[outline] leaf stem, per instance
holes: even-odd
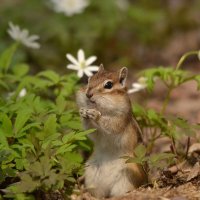
[[[188,57],[192,55],[198,55],[199,51],[192,51],[185,53],[180,59],[175,69],[176,70],[178,70],[183,63],[186,59]]]
[[[185,156],[186,160],[188,158],[188,154],[190,145],[190,137],[188,137],[187,142],[187,144]]]
[[[165,114],[166,109],[169,102],[172,91],[174,88],[173,87],[169,87],[168,92],[167,90],[167,94],[164,101],[163,106],[161,110],[161,113],[162,115]]]
[[[183,63],[186,59],[188,57],[192,55],[198,55],[199,51],[192,51],[185,53],[180,59],[175,69],[176,70],[178,70]],[[169,90],[168,91],[164,102],[163,105],[161,113],[164,114],[166,110],[167,106],[169,102],[171,93],[174,88],[173,86],[168,86]],[[193,80],[191,79],[196,76],[191,76],[190,78],[189,76],[188,80],[187,78],[185,82],[189,80]]]

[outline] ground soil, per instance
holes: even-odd
[[[200,188],[199,184],[193,183],[189,182],[191,183],[186,183],[178,186],[176,187],[169,186],[162,188],[154,188],[150,187],[146,188],[140,188],[127,194],[122,197],[115,197],[107,199],[109,200],[199,200],[200,198]],[[74,199],[81,200],[97,200],[88,193],[84,193],[84,194]]]

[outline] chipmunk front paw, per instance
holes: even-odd
[[[101,115],[101,114],[98,110],[94,109],[92,109],[80,108],[79,112],[81,117],[89,119],[98,120]]]

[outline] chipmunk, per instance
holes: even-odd
[[[84,124],[85,129],[96,128],[95,132],[90,134],[90,137],[94,144],[94,152],[86,163],[85,172],[85,185],[88,191],[95,197],[100,198],[116,196],[120,196],[148,182],[147,175],[141,165],[133,163],[126,163],[123,156],[133,156],[134,149],[138,143],[138,136],[137,132],[138,126],[132,115],[130,99],[127,93],[126,84],[127,75],[128,71],[126,67],[124,67],[118,71],[113,72],[109,72],[104,69],[103,65],[101,65],[98,72],[88,79],[88,86],[84,89],[80,89],[77,93],[77,103],[80,109],[79,112]]]

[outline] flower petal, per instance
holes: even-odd
[[[133,88],[142,89],[146,87],[146,85],[138,83],[133,83],[132,86]]]
[[[36,42],[32,42],[28,40],[24,41],[21,42],[26,46],[31,48],[36,49],[40,48],[40,44]]]
[[[71,16],[75,14],[81,13],[85,8],[86,7],[87,7],[89,3],[88,0],[72,0],[74,1],[70,0],[50,0],[52,4],[52,8],[57,12],[62,12],[67,16]]]
[[[90,71],[98,71],[99,70],[99,66],[91,66],[87,67]]]
[[[66,66],[68,67],[66,68],[74,70],[79,70],[81,68],[79,66],[71,64],[70,64]]]
[[[86,61],[85,60],[85,55],[83,50],[81,49],[79,49],[78,51],[78,55],[77,53],[79,63]]]
[[[84,71],[81,69],[80,68],[77,74],[79,78],[80,76],[80,78],[83,77]]]
[[[20,35],[22,40],[24,40],[24,41],[28,39],[29,31],[27,29],[23,29],[25,30],[22,30]]]
[[[86,61],[86,65],[88,66],[94,62],[97,58],[96,56],[93,56],[89,57]]]
[[[141,77],[138,79],[138,83],[142,84],[146,84],[146,83],[148,79],[145,77]]]
[[[128,90],[128,94],[134,93],[140,91],[140,90],[136,88],[133,88]]]
[[[39,39],[40,37],[37,35],[32,35],[28,38],[30,42],[31,41],[34,41]]]
[[[74,64],[78,66],[79,64],[79,62],[70,54],[66,54],[67,59],[73,63]]]
[[[9,26],[11,31],[14,32],[19,32],[20,29],[19,26],[15,25],[11,22],[9,22]]]
[[[21,31],[19,27],[19,26],[16,25],[16,26],[11,22],[9,22],[9,27],[11,28],[7,30],[9,31],[7,31],[11,38],[15,40],[20,40],[20,37]]]
[[[19,93],[19,97],[24,97],[27,93],[26,89],[24,87]]]
[[[12,39],[17,40],[16,34],[11,30],[9,30],[7,31],[10,36]]]
[[[87,68],[85,68],[84,71],[85,74],[89,77],[93,75],[93,73]]]

